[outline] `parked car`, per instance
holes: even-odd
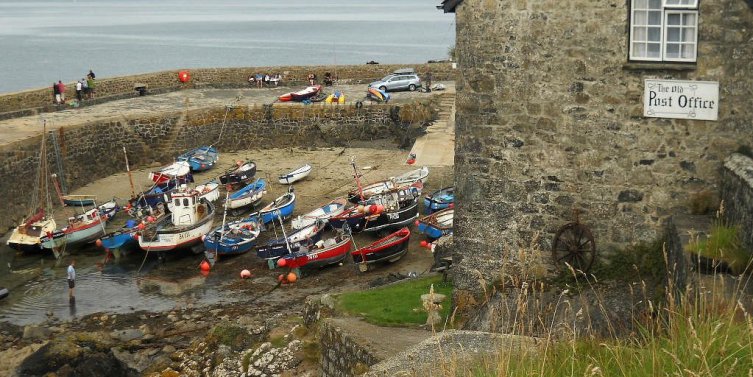
[[[415,91],[416,89],[421,87],[421,80],[417,73],[411,68],[395,70],[392,74],[386,76],[380,80],[370,83],[369,87],[377,88],[385,92],[401,90],[406,90]]]

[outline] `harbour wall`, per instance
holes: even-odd
[[[328,71],[337,79],[339,84],[356,84],[374,81],[397,69],[413,67],[423,78],[427,72],[431,70],[434,81],[454,80],[455,73],[450,63],[432,63],[415,65],[381,65],[301,66],[217,68],[203,68],[187,70],[191,78],[185,83],[181,83],[178,78],[180,69],[111,78],[101,78],[96,80],[96,97],[92,100],[84,100],[84,106],[113,100],[134,97],[139,94],[133,89],[138,85],[145,85],[150,93],[161,93],[193,88],[236,88],[249,87],[248,78],[257,73],[279,74],[283,76],[281,86],[298,86],[308,84],[307,77],[310,73],[316,74],[320,83]],[[53,98],[51,87],[17,92],[0,95],[0,119],[32,115],[42,112],[55,111],[66,107],[52,104]],[[75,98],[75,82],[67,82],[66,87],[66,98],[70,100]]]
[[[747,156],[740,154],[733,154],[725,160],[721,175],[721,198],[723,202],[723,207],[722,216],[729,224],[737,226],[741,241],[745,249],[749,251],[753,251],[753,159]]]
[[[439,97],[434,97],[406,104],[396,105],[339,106],[311,105],[265,105],[234,107],[214,107],[162,113],[155,116],[114,117],[70,127],[65,127],[47,133],[47,161],[50,173],[58,172],[53,136],[57,141],[66,186],[72,191],[94,180],[125,171],[122,147],[126,147],[132,168],[148,165],[156,161],[168,163],[181,153],[198,146],[213,144],[222,152],[271,148],[348,146],[353,143],[384,139],[392,140],[397,145],[410,145],[426,124],[438,116]],[[39,162],[41,135],[0,147],[0,193],[6,202],[0,208],[0,229],[7,230],[18,224],[28,214],[30,197],[34,191]]]

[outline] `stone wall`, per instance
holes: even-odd
[[[368,371],[370,366],[380,362],[382,359],[371,353],[368,349],[358,342],[340,326],[337,319],[326,319],[321,322],[319,330],[321,354],[321,373],[322,377],[350,377],[360,375]]]
[[[321,81],[327,71],[331,73],[343,84],[358,83],[367,83],[378,79],[398,68],[413,67],[421,76],[431,69],[434,81],[454,80],[455,72],[449,63],[435,63],[431,64],[407,65],[357,65],[335,66],[298,66],[223,68],[208,68],[190,69],[190,81],[184,84],[179,82],[178,75],[181,69],[136,75],[110,78],[101,77],[97,79],[95,100],[128,98],[138,95],[134,90],[134,84],[146,84],[150,93],[178,90],[188,88],[227,88],[248,87],[247,78],[256,73],[278,73],[283,75],[282,85],[301,85],[307,83],[307,75],[314,72]],[[23,116],[45,111],[53,111],[57,109],[52,103],[52,88],[44,88],[0,95],[0,119],[4,118],[3,113],[10,113],[16,116]],[[75,98],[75,82],[66,83],[66,96],[69,100]]]
[[[726,220],[733,224],[738,226],[744,247],[751,253],[753,253],[753,160],[749,157],[739,154],[733,154],[724,161],[724,168],[722,169],[721,190],[721,198],[724,204],[724,210],[723,215]]]
[[[436,117],[438,103],[436,98],[400,106],[384,105],[369,105],[359,109],[354,106],[291,105],[226,108],[205,108],[143,117],[107,119],[54,131],[58,141],[67,187],[72,190],[95,180],[124,171],[122,147],[126,146],[131,166],[147,165],[155,161],[170,162],[179,154],[198,146],[213,144],[222,152],[241,150],[285,147],[348,146],[351,142],[390,139],[399,145],[412,142],[426,123]],[[16,225],[28,212],[30,196],[34,189],[35,175],[38,170],[41,135],[0,147],[0,177],[13,178],[0,180],[0,194],[5,200],[0,209],[0,229],[7,229]],[[55,171],[56,158],[51,137],[47,136],[48,161],[51,171]]]
[[[481,292],[479,273],[489,282],[497,277],[504,262],[517,263],[517,249],[536,240],[542,250],[549,251],[556,229],[574,219],[573,209],[581,209],[580,220],[591,228],[601,257],[634,242],[655,240],[662,234],[664,221],[671,208],[685,205],[690,193],[706,189],[719,190],[721,161],[739,146],[753,141],[753,76],[749,75],[753,68],[753,13],[742,0],[701,0],[698,62],[694,66],[628,64],[628,1],[466,0],[456,9],[458,73],[457,81],[455,175],[456,182],[455,245],[461,248],[462,260],[455,265],[455,288],[477,294]],[[720,82],[719,121],[674,120],[643,117],[642,95],[644,78],[707,80]]]

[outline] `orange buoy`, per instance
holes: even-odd
[[[251,277],[251,272],[247,269],[243,269],[240,274],[241,278],[246,279]]]
[[[207,260],[203,260],[200,265],[200,269],[203,271],[208,271],[211,269],[211,265],[209,264]]]
[[[291,272],[287,275],[287,281],[291,283],[294,283],[297,279],[297,277],[295,273]]]
[[[97,239],[95,242],[96,246],[98,247],[102,247],[102,243],[101,239]]]
[[[190,79],[190,75],[189,71],[185,70],[184,71],[180,71],[178,75],[179,80],[181,83],[185,83],[189,81]]]
[[[426,240],[422,240],[420,243],[420,246],[423,247],[427,247],[428,243]]]
[[[278,267],[282,267],[286,266],[287,262],[286,259],[282,258],[279,258],[277,262]]]

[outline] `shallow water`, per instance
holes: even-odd
[[[448,46],[455,45],[454,15],[447,15],[436,9],[441,0],[282,0],[276,1],[254,0],[162,0],[158,1],[140,0],[55,1],[26,0],[0,2],[0,45],[3,49],[3,57],[0,61],[0,93],[50,85],[58,80],[69,82],[82,78],[91,67],[100,78],[180,68],[249,66],[359,64],[372,60],[384,63],[422,63],[432,59],[447,59]]]

